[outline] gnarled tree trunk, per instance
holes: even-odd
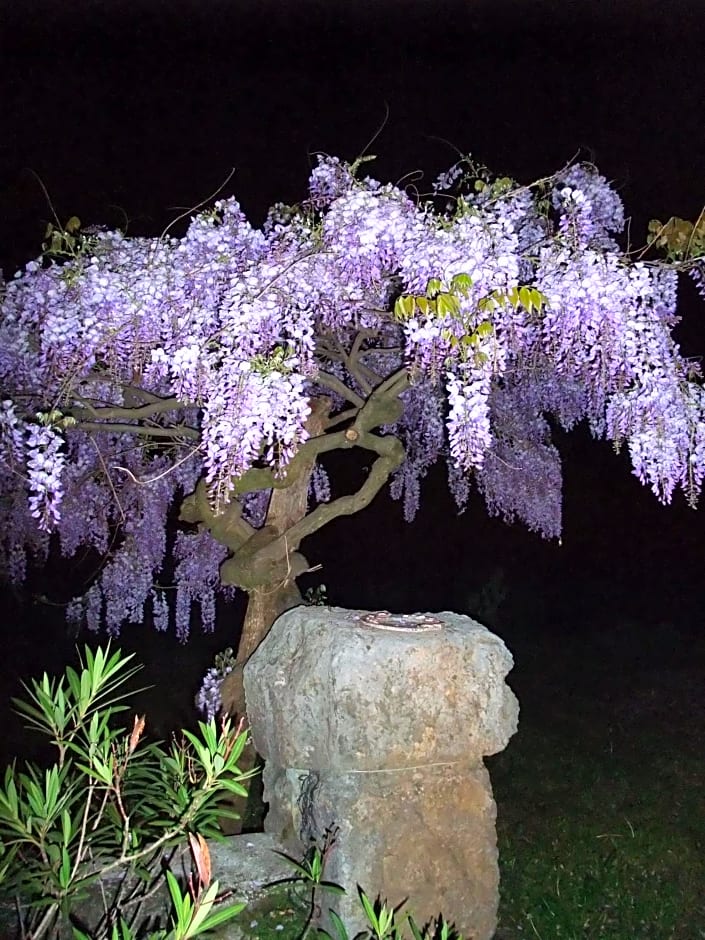
[[[246,713],[246,705],[242,677],[245,664],[267,634],[275,621],[281,614],[303,602],[301,595],[294,581],[287,581],[286,583],[252,589],[248,594],[248,602],[238,646],[235,668],[224,680],[221,686],[221,696],[223,704],[223,712],[230,715],[242,715]]]
[[[246,705],[243,682],[243,668],[249,658],[267,634],[280,614],[301,603],[301,595],[293,580],[280,584],[252,589],[248,595],[248,603],[239,642],[235,668],[226,677],[221,685],[221,697],[223,704],[223,713],[233,716],[246,716]],[[262,822],[260,786],[248,787],[248,797],[228,796],[227,805],[238,814],[240,820],[222,820],[221,825],[228,834],[239,834],[244,826]],[[253,746],[250,742],[243,751],[239,761],[240,771],[252,771],[258,766],[259,759]]]

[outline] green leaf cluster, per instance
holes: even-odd
[[[292,348],[288,346],[275,346],[267,355],[261,354],[256,355],[250,360],[250,364],[254,372],[264,376],[277,372],[281,374],[287,374],[293,371],[291,367],[288,363],[293,354]]]
[[[183,846],[189,833],[222,839],[218,820],[235,814],[219,804],[229,794],[246,796],[245,781],[253,774],[240,772],[238,765],[248,734],[225,720],[218,728],[214,721],[199,724],[197,733],[184,732],[167,747],[144,741],[145,717],[135,716],[131,732],[115,721],[125,709],[126,685],[138,671],[131,657],[109,647],[92,650],[87,647],[78,669],[68,667],[60,678],[44,676],[25,685],[26,700],[12,700],[30,728],[47,735],[57,751],[55,761],[43,769],[33,764],[7,767],[0,788],[0,897],[15,902],[24,934],[40,940],[67,918],[88,887],[113,870],[121,874],[119,891],[106,907],[104,923],[97,925],[95,937],[107,936],[107,925],[115,925],[112,936],[119,940],[131,937],[129,922],[121,918],[123,899],[146,895],[164,876],[163,863],[169,852]],[[212,910],[217,898],[217,882],[201,885],[195,896],[183,895],[176,879],[169,871],[167,881],[175,912],[174,928],[154,936],[174,938],[193,938],[238,912],[242,907]],[[78,931],[76,937],[88,940],[89,935]]]
[[[418,314],[430,318],[460,318],[461,314],[460,297],[467,297],[472,287],[472,279],[466,274],[457,274],[452,279],[448,289],[444,290],[442,282],[436,278],[431,278],[427,283],[426,292],[422,294],[402,294],[395,302],[393,313],[394,319],[402,324]]]
[[[705,257],[705,210],[703,210],[695,223],[673,216],[665,224],[656,219],[650,221],[648,226],[647,245],[664,250],[668,261],[681,262]]]
[[[534,312],[540,314],[548,303],[548,299],[545,294],[535,288],[524,285],[512,287],[509,291],[495,290],[479,301],[478,307],[481,312],[490,315],[496,310],[508,304],[512,306],[515,310],[522,306],[530,314]]]
[[[236,655],[232,647],[227,647],[221,652],[217,654],[214,659],[214,665],[221,675],[226,675],[228,671],[232,670],[236,664]]]
[[[393,313],[394,319],[401,323],[407,322],[415,316],[420,315],[428,319],[438,319],[448,324],[441,331],[441,337],[450,349],[459,353],[462,360],[466,361],[472,356],[475,362],[486,362],[486,355],[480,349],[483,341],[494,334],[492,318],[497,310],[507,305],[517,309],[521,306],[530,314],[541,314],[549,299],[535,287],[517,285],[508,291],[496,290],[477,301],[474,313],[463,312],[460,299],[469,297],[473,284],[472,277],[463,273],[454,276],[446,290],[439,278],[428,279],[425,294],[402,294],[395,302]]]
[[[77,259],[93,252],[98,241],[94,235],[89,235],[81,231],[81,220],[76,216],[71,216],[64,226],[47,223],[42,244],[42,253],[44,257],[57,260]]]
[[[76,426],[77,422],[73,416],[65,415],[60,409],[53,409],[48,412],[39,412],[35,413],[35,417],[39,425],[53,427],[62,430]]]

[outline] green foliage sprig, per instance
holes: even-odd
[[[0,895],[13,899],[21,915],[23,934],[39,940],[67,921],[76,903],[86,896],[86,888],[113,872],[121,873],[119,887],[94,935],[75,929],[76,940],[88,940],[92,936],[128,940],[132,937],[130,921],[123,915],[123,902],[144,899],[166,875],[175,914],[172,927],[152,936],[177,940],[195,937],[239,912],[243,905],[214,910],[219,885],[211,880],[205,837],[222,838],[217,819],[236,814],[219,804],[225,794],[247,795],[243,784],[253,773],[241,773],[237,764],[248,737],[242,726],[198,723],[198,733],[185,732],[167,748],[143,740],[145,717],[135,716],[131,732],[115,725],[115,717],[125,709],[125,685],[139,669],[129,664],[133,657],[107,648],[93,652],[87,647],[78,671],[70,667],[60,679],[44,677],[25,686],[28,700],[13,700],[30,727],[47,734],[58,752],[56,761],[44,770],[28,762],[21,771],[15,764],[7,768],[0,789]],[[185,894],[168,866],[168,861],[188,840],[198,877]]]
[[[705,209],[703,209],[695,223],[673,216],[665,223],[655,219],[650,221],[648,227],[647,246],[653,246],[664,251],[669,262],[685,262],[705,257]]]
[[[59,222],[56,226],[51,222],[47,224],[42,245],[42,251],[45,257],[57,260],[74,259],[91,252],[97,243],[97,239],[93,236],[81,231],[81,220],[76,216],[71,216],[63,227]]]
[[[482,342],[494,333],[491,317],[495,310],[506,305],[517,309],[521,306],[529,314],[541,315],[549,299],[539,290],[525,285],[514,287],[507,292],[497,289],[480,299],[471,313],[463,310],[462,301],[469,296],[473,283],[469,274],[460,273],[453,276],[448,285],[444,285],[440,279],[434,278],[428,279],[425,294],[403,294],[396,299],[392,316],[400,324],[419,316],[429,320],[440,320],[448,324],[441,331],[441,338],[451,349],[456,351],[462,361],[474,360],[478,364],[487,358],[480,348]]]

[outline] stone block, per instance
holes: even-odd
[[[403,617],[335,608],[299,607],[282,615],[246,666],[244,678],[249,718],[257,751],[265,758],[265,797],[270,807],[264,828],[295,854],[301,854],[314,842],[321,842],[327,829],[338,831],[325,876],[346,888],[347,898],[331,897],[331,906],[340,913],[351,935],[364,927],[356,886],[394,906],[404,901],[420,925],[442,914],[470,940],[489,940],[495,930],[498,895],[498,876],[494,801],[483,757],[503,749],[517,725],[518,705],[504,680],[514,661],[501,640],[470,618],[452,613]]]

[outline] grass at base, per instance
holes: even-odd
[[[501,874],[500,928],[497,936],[503,940],[527,937],[542,940],[695,940],[705,937],[705,751],[701,724],[679,709],[619,721],[619,707],[608,708],[600,698],[574,696],[568,713],[553,717],[546,703],[523,715],[519,732],[506,751],[488,761],[498,808],[498,834]]]

